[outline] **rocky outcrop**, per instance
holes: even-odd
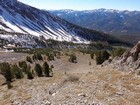
[[[123,71],[132,71],[137,72],[138,71],[139,73],[140,69],[140,41],[130,50],[125,52],[121,57],[117,57],[113,58],[113,60],[111,62],[107,61],[103,63],[103,66],[106,66],[110,64],[111,65],[113,65],[113,67]]]
[[[122,55],[121,62],[120,61],[121,65],[122,65],[127,69],[134,69],[132,70],[140,69],[140,40],[131,50],[126,52]]]

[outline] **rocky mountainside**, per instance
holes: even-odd
[[[140,72],[140,40],[131,50],[127,50],[121,57],[117,57],[112,60],[111,65],[115,66],[114,67],[119,69],[123,71],[130,71],[135,72],[139,74]],[[109,64],[111,64],[107,61],[105,62],[104,62],[103,66],[105,66]]]
[[[116,35],[132,35],[130,36],[140,35],[140,24],[139,26],[140,20],[140,11],[126,11],[128,10],[122,11],[110,9],[97,9],[95,10],[78,11],[70,10],[50,10],[50,13],[52,13],[62,18],[67,20],[68,21],[84,27],[101,31],[111,34]],[[139,38],[140,40],[140,37]]]
[[[35,39],[41,36],[42,36],[46,39],[52,39],[62,41],[69,41],[79,43],[87,42],[92,40],[93,41],[106,41],[110,43],[122,43],[115,38],[103,33],[96,31],[91,30],[74,25],[64,20],[59,18],[56,16],[50,14],[49,12],[32,7],[28,5],[26,5],[16,0],[0,0],[0,38],[5,39],[11,40],[13,41],[25,43],[31,42],[35,42],[34,39],[35,36]],[[27,37],[31,36],[30,37],[30,38]]]
[[[140,69],[140,40],[131,50],[124,53],[121,59],[121,63],[126,66],[128,66],[129,69],[133,68],[134,70],[139,69]]]

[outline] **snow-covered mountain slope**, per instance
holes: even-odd
[[[1,37],[2,35],[8,33],[8,35],[10,34],[15,35],[25,35],[29,36],[29,35],[37,37],[42,36],[46,39],[52,39],[62,41],[69,41],[81,43],[83,42],[94,41],[106,41],[110,43],[119,43],[121,42],[117,39],[106,34],[80,27],[72,24],[64,20],[59,18],[56,16],[52,15],[48,12],[43,10],[38,9],[22,3],[16,0],[0,0],[0,31],[1,33],[0,38],[10,38],[8,37]],[[16,39],[14,40],[18,40],[19,36],[16,36]],[[24,37],[24,41],[26,39],[28,39]]]

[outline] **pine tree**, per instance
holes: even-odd
[[[38,77],[42,77],[42,66],[41,68],[40,64],[36,64],[35,67],[35,71]]]
[[[96,64],[99,65],[97,64],[102,64],[101,51],[99,51],[96,55]]]
[[[32,66],[28,65],[27,70],[27,78],[29,79],[33,79],[34,78],[31,72],[31,67]]]
[[[101,64],[106,60],[109,58],[110,54],[105,50],[102,50],[97,53],[96,54],[96,62],[97,64]]]
[[[48,63],[46,62],[44,62],[43,67],[44,73],[48,78],[50,76],[50,72]]]
[[[13,71],[16,78],[16,79],[20,79],[23,78],[23,74],[20,68],[15,64],[13,65],[12,66],[12,71]]]
[[[19,62],[19,66],[23,71],[26,75],[27,73],[27,66],[28,66],[26,62],[27,61],[21,61],[23,62]]]
[[[101,53],[101,55],[104,63],[105,60],[109,60],[108,59],[110,55],[106,50],[102,50]]]
[[[0,74],[1,72],[2,76],[3,74],[6,79],[6,81],[12,82],[13,76],[11,70],[10,64],[8,63],[1,63],[0,66]]]
[[[43,60],[43,58],[41,54],[39,53],[35,53],[32,57],[33,60]]]

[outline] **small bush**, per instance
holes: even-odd
[[[94,53],[91,53],[90,55],[91,59],[94,59]]]
[[[31,72],[32,71],[28,71],[27,74],[27,79],[33,79],[34,78]]]
[[[111,52],[111,55],[114,57],[119,57],[123,55],[126,50],[122,48],[118,48],[114,50]]]
[[[65,53],[65,56],[69,56],[69,54],[67,53]]]
[[[77,58],[75,54],[71,54],[69,60],[69,62],[76,63],[77,63]]]
[[[90,67],[91,66],[91,62],[89,62]]]
[[[97,53],[96,54],[96,64],[101,64],[106,60],[109,58],[110,54],[105,50],[102,50]]]
[[[53,54],[49,54],[47,60],[49,61],[53,61],[54,59],[54,55]]]
[[[51,68],[54,68],[53,64],[52,66],[51,64]]]
[[[10,89],[13,87],[14,86],[12,86],[10,81],[5,82],[7,83],[7,88]]]
[[[50,73],[50,77],[53,77],[53,72],[52,68],[49,69]]]
[[[28,62],[32,63],[32,60],[30,56],[27,56],[26,59]]]

